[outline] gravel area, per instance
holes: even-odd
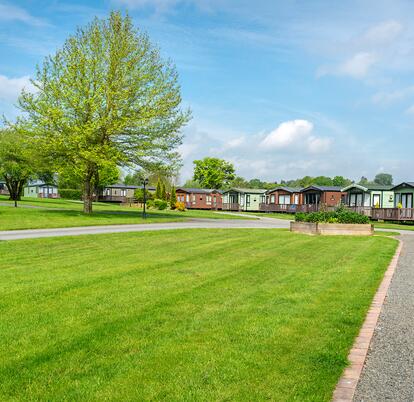
[[[400,236],[404,243],[398,264],[388,291],[387,297],[379,318],[370,347],[367,359],[354,396],[354,401],[363,402],[399,401],[414,402],[414,235],[405,234]]]

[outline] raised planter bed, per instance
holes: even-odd
[[[290,222],[290,231],[293,232],[309,234],[318,235],[355,235],[366,236],[373,235],[374,231],[374,228],[372,224],[349,224],[327,223],[298,222],[297,222]]]

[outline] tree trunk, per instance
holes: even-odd
[[[14,206],[17,207],[17,201],[21,201],[21,195],[25,181],[26,180],[13,180],[9,178],[6,178],[6,185],[8,189],[9,193],[9,199],[13,201],[14,201]]]
[[[92,179],[94,176],[95,170],[93,166],[89,166],[85,177],[84,184],[83,199],[84,197],[84,205],[83,212],[87,214],[88,214],[92,213],[93,191]]]

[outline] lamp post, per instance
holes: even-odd
[[[144,203],[143,208],[143,219],[146,219],[146,186],[148,183],[148,178],[146,178],[142,181],[143,185],[143,199]]]

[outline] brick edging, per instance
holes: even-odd
[[[369,346],[371,342],[378,319],[390,284],[402,249],[403,244],[402,240],[398,239],[399,244],[395,253],[385,273],[382,281],[375,295],[362,327],[357,338],[355,340],[352,348],[348,356],[350,364],[344,371],[336,386],[335,390],[333,394],[332,402],[352,402],[354,395],[367,355]]]

